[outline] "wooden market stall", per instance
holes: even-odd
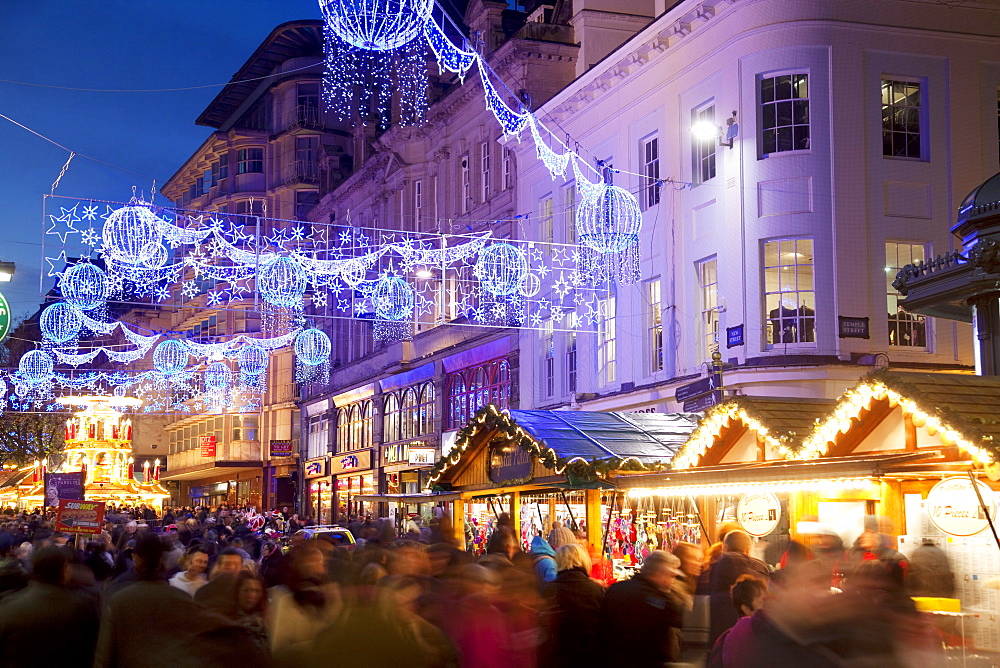
[[[453,502],[454,523],[459,544],[480,552],[503,513],[507,513],[524,545],[537,533],[548,535],[557,520],[581,536],[596,555],[601,549],[614,487],[606,481],[614,470],[647,470],[669,462],[697,425],[696,416],[685,414],[635,414],[570,411],[502,411],[493,406],[483,407],[459,433],[454,449],[439,461],[431,472],[430,483],[434,490],[459,494]]]

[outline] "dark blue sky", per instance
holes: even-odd
[[[97,0],[1,0],[0,5],[0,79],[68,87],[114,89],[157,89],[226,83],[274,27],[286,21],[321,17],[316,0]],[[137,176],[78,157],[74,159],[55,194],[127,201],[134,186],[148,194],[153,177],[162,185],[207,136],[211,129],[194,125],[196,118],[222,86],[180,92],[120,93],[88,92],[36,87],[0,82],[0,112],[69,148],[141,175]],[[42,259],[42,196],[47,193],[69,154],[0,118],[0,259],[18,263],[14,282],[0,285],[16,316],[34,311],[51,278],[40,292]]]

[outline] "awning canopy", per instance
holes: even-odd
[[[249,468],[263,468],[263,461],[215,461],[170,472],[161,476],[161,480],[196,480],[207,477],[225,475],[234,475]]]
[[[512,410],[510,414],[512,420],[533,438],[554,451],[559,458],[581,457],[589,460],[615,458],[633,458],[643,462],[669,462],[698,424],[698,415],[692,414],[620,413],[612,412]]]
[[[352,498],[360,501],[393,503],[412,504],[434,503],[452,501],[460,498],[461,494],[455,493],[419,494],[387,494],[357,495]]]

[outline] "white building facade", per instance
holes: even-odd
[[[544,124],[579,145],[582,157],[605,168],[615,184],[635,193],[643,209],[639,282],[620,286],[604,306],[599,333],[521,332],[521,407],[662,412],[680,410],[674,389],[706,374],[712,352],[719,350],[725,364],[725,387],[749,395],[834,397],[874,366],[971,372],[974,363],[969,326],[913,316],[898,308],[891,282],[900,266],[954,249],[956,241],[948,231],[957,205],[970,190],[998,170],[998,96],[1000,73],[1000,5],[975,1],[951,8],[929,0],[876,0],[866,3],[825,3],[794,0],[692,0],[657,8],[657,18],[595,65],[579,61],[578,79],[535,111]],[[552,180],[528,141],[507,143],[518,155],[518,212],[535,216],[552,209],[560,222],[555,241],[570,240],[577,196],[571,180]],[[698,140],[690,130],[700,119],[721,127],[722,139]],[[738,127],[731,147],[724,144],[729,119]],[[588,36],[577,27],[577,41],[585,45]]]

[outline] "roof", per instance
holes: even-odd
[[[889,372],[876,377],[886,386],[917,402],[927,410],[932,410],[954,427],[973,436],[991,437],[995,443],[1000,443],[1000,417],[997,412],[1000,405],[1000,377],[949,373]]]
[[[568,459],[580,457],[590,460],[614,458],[633,458],[643,462],[669,461],[698,424],[698,416],[693,414],[624,413],[580,411],[543,411],[511,410],[510,415],[514,422],[533,438],[554,451],[558,457]]]
[[[196,124],[221,129],[232,116],[261,84],[261,79],[270,75],[286,60],[314,55],[319,63],[323,57],[323,21],[315,19],[286,22],[276,27],[231,79],[231,83],[227,84],[196,120]]]
[[[959,206],[957,224],[951,229],[955,230],[965,223],[979,218],[994,215],[1000,210],[1000,172],[991,177],[971,191],[964,199]]]
[[[749,397],[744,402],[744,409],[760,422],[768,427],[769,431],[778,436],[783,435],[801,438],[812,431],[816,422],[830,413],[838,403],[835,399],[815,398],[769,397]]]

